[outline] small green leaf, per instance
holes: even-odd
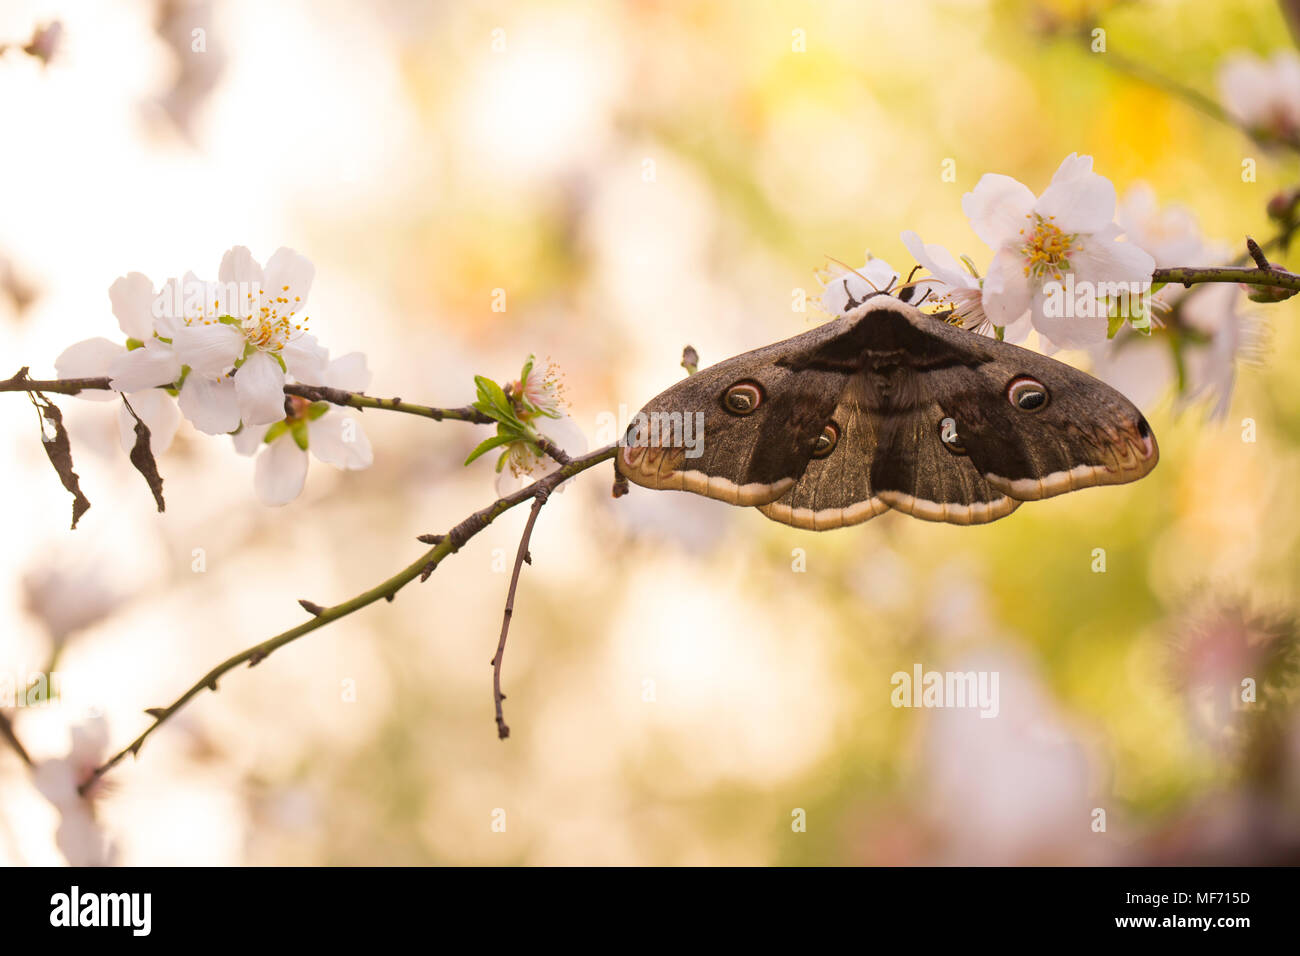
[[[1108,316],[1108,322],[1107,339],[1113,339],[1118,332],[1124,325],[1127,320],[1126,316],[1118,313]]]
[[[304,451],[308,449],[308,432],[306,420],[298,420],[293,423],[290,429],[293,438],[298,447]]]
[[[330,403],[324,402],[316,402],[311,404],[307,410],[306,415],[307,420],[313,421],[318,419],[331,409]]]
[[[463,464],[468,465],[480,456],[493,449],[520,439],[517,436],[499,433],[481,442],[470,454]]]
[[[508,397],[500,385],[483,376],[475,376],[479,400],[472,406],[499,422],[522,430],[524,426],[515,413]]]
[[[129,352],[144,347],[145,343],[137,338],[132,337],[128,337],[126,341],[126,347]]]
[[[289,423],[283,420],[270,426],[263,439],[264,443],[268,444],[283,435],[289,429]]]

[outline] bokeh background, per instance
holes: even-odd
[[[1164,397],[1147,407],[1163,456],[1149,479],[1031,504],[992,526],[960,529],[888,514],[858,528],[814,535],[696,496],[642,490],[611,500],[611,465],[581,475],[542,512],[521,583],[504,671],[511,739],[496,740],[489,667],[524,508],[508,513],[420,586],[311,635],[200,697],[110,776],[93,814],[123,864],[722,864],[1263,862],[1300,859],[1300,719],[1293,702],[1300,533],[1300,314],[1289,302],[1261,308],[1272,329],[1263,362],[1242,369],[1228,415],[1217,423]],[[1005,172],[1040,192],[1066,153],[1089,153],[1121,192],[1140,180],[1195,212],[1207,236],[1267,238],[1266,200],[1300,178],[1296,154],[1270,151],[1091,53],[1069,26],[1095,16],[1114,50],[1212,96],[1219,62],[1233,50],[1267,54],[1291,42],[1276,4],[983,2],[747,4],[284,0],[7,2],[0,9],[0,42],[24,43],[38,23],[61,20],[60,47],[48,64],[11,47],[0,58],[0,366],[48,376],[61,349],[91,335],[119,336],[105,292],[119,274],[211,275],[228,246],[294,247],[316,263],[311,328],[333,353],[366,352],[378,394],[449,406],[472,400],[474,373],[510,380],[530,352],[561,366],[572,413],[595,447],[602,414],[632,411],[683,374],[677,362],[689,342],[706,364],[802,331],[822,317],[791,305],[829,255],[857,265],[866,249],[906,270],[903,228],[988,262],[959,205],[983,172]],[[461,467],[483,428],[370,412],[363,419],[377,459],[368,471],[341,473],[314,462],[302,497],[274,510],[254,498],[251,461],[185,425],[161,463],[169,507],[161,516],[118,446],[113,406],[61,398],[90,510],[74,533],[25,396],[0,396],[0,666],[12,684],[48,666],[56,643],[66,700],[7,715],[34,761],[65,757],[71,728],[101,711],[116,750],[214,662],[303,620],[297,598],[330,604],[370,587],[418,556],[417,534],[444,530],[494,497],[491,456]],[[59,864],[58,815],[12,750],[0,748],[0,862]],[[930,670],[997,670],[1002,713],[892,708],[890,675],[919,663]],[[1260,685],[1254,707],[1235,702],[1243,676]],[[1258,181],[1242,182],[1244,156],[1258,157]]]

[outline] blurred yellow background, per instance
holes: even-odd
[[[714,501],[641,489],[612,501],[609,464],[579,476],[542,511],[519,589],[504,675],[511,739],[496,740],[489,665],[525,508],[509,512],[420,586],[304,638],[196,700],[110,775],[96,815],[128,864],[1256,862],[1300,849],[1300,718],[1293,707],[1300,516],[1300,315],[1287,303],[1260,307],[1272,329],[1265,365],[1243,369],[1225,422],[1174,412],[1169,397],[1146,409],[1164,456],[1149,479],[1031,504],[985,528],[933,525],[894,514],[826,535],[798,531]],[[213,275],[225,249],[294,247],[316,263],[311,329],[334,354],[364,350],[375,376],[370,393],[447,406],[472,401],[474,373],[510,380],[530,351],[561,365],[573,414],[595,448],[601,414],[633,411],[677,379],[686,343],[708,364],[804,330],[819,317],[791,305],[829,255],[856,266],[867,249],[906,271],[901,229],[988,262],[959,205],[984,172],[1004,172],[1040,192],[1068,152],[1088,153],[1121,193],[1140,180],[1195,211],[1206,234],[1232,243],[1270,235],[1264,203],[1300,175],[1295,154],[1269,153],[1168,95],[1120,74],[1078,40],[1053,34],[1084,5],[1016,0],[900,3],[253,2],[172,3],[172,43],[157,31],[159,3],[15,2],[0,9],[0,42],[25,40],[37,22],[62,20],[62,47],[47,67],[13,49],[0,57],[0,255],[37,295],[25,309],[0,294],[0,372],[50,376],[61,349],[91,335],[120,338],[105,291],[119,274]],[[256,502],[251,462],[186,425],[160,463],[168,501],[161,516],[117,444],[114,407],[59,397],[91,508],[74,533],[25,396],[0,396],[0,668],[19,684],[49,661],[51,629],[76,627],[57,663],[76,699],[11,715],[32,758],[59,757],[88,706],[103,710],[115,751],[212,664],[303,619],[297,598],[334,604],[386,578],[422,553],[415,535],[443,531],[494,497],[492,455],[461,468],[484,428],[366,412],[375,466],[348,474],[314,464],[302,497],[280,510]],[[1189,1],[1093,5],[1113,49],[1213,96],[1216,65],[1232,50],[1268,53],[1291,42],[1273,2],[1210,5]],[[0,749],[0,862],[58,864],[57,815],[11,752]],[[892,708],[890,675],[919,663],[933,670],[997,670],[1002,714]],[[1240,674],[1259,678],[1260,706],[1232,706]],[[1241,181],[1244,156],[1258,157],[1258,182]],[[190,24],[205,30],[206,53],[192,54]]]

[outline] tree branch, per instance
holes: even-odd
[[[327,387],[296,384],[285,384],[284,389],[285,394],[357,409],[379,409],[396,411],[428,418],[438,421],[448,419],[480,424],[495,424],[495,420],[471,406],[452,408],[442,408],[419,405],[403,401],[399,398],[375,398],[360,393]]]
[[[429,418],[439,422],[446,419],[479,424],[494,424],[495,420],[470,406],[444,408],[420,405],[403,401],[399,398],[379,398],[335,388],[297,384],[285,384],[284,394],[360,409],[384,409]],[[28,375],[28,367],[24,367],[10,379],[0,380],[0,392],[21,392],[34,391],[74,395],[85,390],[111,390],[110,377],[42,380],[31,379]]]
[[[109,377],[42,380],[33,380],[28,376],[29,368],[24,366],[11,378],[0,381],[0,392],[24,392],[35,391],[74,395],[84,390],[110,390]]]
[[[570,456],[558,446],[543,436],[539,434],[536,439],[536,443],[539,449],[558,463],[562,465],[568,464],[571,460]]]
[[[204,689],[217,690],[217,681],[240,664],[255,666],[276,650],[325,625],[346,616],[383,598],[391,601],[398,591],[417,578],[426,579],[445,557],[455,552],[502,513],[527,500],[543,500],[562,482],[613,457],[619,446],[610,445],[575,459],[530,485],[496,501],[466,518],[444,536],[422,536],[437,543],[420,558],[383,582],[347,601],[326,608],[306,601],[304,605],[313,616],[310,620],[235,654],[214,667],[167,707],[146,710],[154,721],[138,737],[96,769],[80,788],[82,793],[129,754],[137,754],[147,738]],[[530,527],[540,507],[538,503],[530,519]]]
[[[509,737],[510,730],[504,719],[502,706],[505,696],[501,690],[501,670],[508,633],[513,614],[514,600],[522,566],[526,562],[532,564],[528,546],[535,523],[542,507],[546,502],[549,492],[536,495],[521,538],[515,561],[504,610],[502,627],[496,652],[492,659],[495,717],[498,729],[498,737],[503,740]]]
[[[1208,283],[1242,283],[1250,285],[1300,291],[1300,276],[1271,265],[1269,269],[1240,267],[1180,267],[1157,269],[1152,274],[1152,282],[1177,283],[1189,287],[1195,284]]]

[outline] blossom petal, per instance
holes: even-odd
[[[171,445],[176,431],[181,421],[181,413],[175,400],[165,391],[160,388],[134,392],[126,397],[131,407],[150,430],[150,449],[156,456],[164,453]],[[118,415],[119,436],[123,448],[129,455],[135,444],[135,417],[123,402]]]
[[[1155,268],[1155,260],[1148,252],[1133,243],[1095,236],[1085,240],[1071,255],[1070,260],[1076,281],[1087,281],[1095,284],[1124,283],[1132,285],[1143,291],[1149,289],[1152,275]]]
[[[1100,316],[1088,317],[1070,314],[1075,311],[1073,307],[1062,310],[1065,314],[1058,316],[1048,315],[1044,307],[1045,293],[1041,290],[1034,296],[1031,308],[1033,325],[1040,335],[1045,337],[1058,349],[1090,348],[1106,341],[1109,323],[1103,307]]]
[[[66,808],[63,812],[55,836],[55,841],[60,851],[71,866],[84,867],[102,867],[115,865],[118,860],[117,847],[87,807],[79,804]]]
[[[1300,58],[1293,49],[1280,49],[1270,62],[1273,72],[1272,80],[1273,94],[1271,105],[1278,109],[1285,118],[1282,122],[1293,135],[1300,122]]]
[[[534,428],[571,457],[575,457],[586,453],[588,449],[587,437],[572,416],[565,414],[557,419],[545,418],[537,419]]]
[[[358,420],[353,415],[330,412],[307,424],[309,450],[320,460],[341,469],[358,470],[369,467],[373,462],[373,452],[369,441]]]
[[[890,287],[898,280],[898,273],[883,259],[869,258],[860,269],[838,271],[827,284],[821,299],[822,309],[833,315],[840,315],[854,308],[870,295]]]
[[[1199,288],[1196,295],[1185,295],[1179,302],[1179,317],[1192,327],[1210,336],[1215,336],[1224,331],[1235,331],[1239,323],[1237,312],[1242,292],[1238,285],[1225,283],[1210,283]]]
[[[286,433],[269,444],[256,460],[254,481],[256,494],[265,505],[281,506],[296,498],[304,486],[308,463],[307,454],[297,446],[291,435]]]
[[[125,354],[126,350],[124,346],[102,337],[95,337],[74,344],[65,349],[55,360],[54,365],[59,378],[104,377],[115,360]],[[107,391],[87,389],[78,393],[76,397],[99,401],[108,401],[118,397]]]
[[[241,418],[245,423],[255,425],[273,423],[284,419],[284,374],[278,363],[269,354],[259,351],[250,356],[239,369],[235,376],[235,386]]]
[[[262,447],[265,436],[271,425],[251,425],[245,424],[237,431],[233,432],[231,436],[236,452],[245,457],[253,455]]]
[[[265,289],[268,295],[276,298],[283,297],[289,300],[279,311],[281,315],[291,316],[305,306],[314,277],[315,269],[310,260],[290,248],[282,247],[272,255],[265,268]]]
[[[108,370],[111,380],[110,384],[116,390],[130,393],[174,383],[181,375],[182,363],[172,347],[151,338],[144,347],[131,350],[115,359]]]
[[[1031,290],[1024,272],[1023,262],[1018,252],[1012,249],[1004,249],[995,255],[990,265],[989,275],[985,279],[982,296],[983,308],[988,319],[996,326],[1013,326],[1030,308]]]
[[[245,346],[245,337],[239,329],[225,323],[212,323],[185,327],[177,330],[173,339],[173,346],[182,363],[190,366],[193,371],[210,378],[216,378],[230,369],[243,353]]]
[[[180,281],[173,277],[168,279],[151,303],[151,312],[155,332],[159,335],[170,339],[174,337],[176,331],[184,326],[182,288]]]
[[[204,285],[191,270],[182,279],[168,278],[151,305],[155,333],[166,338],[174,338],[176,332],[194,320],[202,319],[204,313],[203,304],[206,298],[206,290],[201,297],[195,291]]]
[[[214,379],[195,373],[190,373],[181,389],[178,398],[179,409],[198,430],[211,435],[225,434],[233,431],[240,426],[240,413],[237,400],[234,380],[226,376]]]
[[[1271,72],[1265,62],[1249,54],[1235,54],[1227,57],[1222,61],[1217,77],[1220,99],[1226,111],[1239,123],[1250,129],[1262,125],[1274,95]]]
[[[1130,332],[1122,332],[1114,339],[1103,343],[1090,350],[1093,374],[1119,391],[1140,408],[1147,408],[1158,399],[1173,381],[1176,372],[1170,350],[1164,344]]]
[[[1003,327],[1003,340],[1012,344],[1021,345],[1028,339],[1030,333],[1034,331],[1030,312],[1027,308],[1019,318]]]
[[[297,381],[309,384],[323,384],[328,364],[328,350],[319,344],[315,337],[309,334],[303,334],[286,343],[280,351],[289,372]]]
[[[902,232],[900,237],[915,260],[933,276],[945,284],[952,286],[972,288],[978,285],[978,280],[962,267],[945,247],[938,245],[926,245],[915,231]]]
[[[154,332],[153,306],[155,293],[152,281],[146,276],[136,271],[117,279],[110,287],[109,294],[113,313],[117,319],[120,327],[127,336],[143,341],[151,339]]]
[[[1051,219],[1057,227],[1068,234],[1088,234],[1100,231],[1113,222],[1116,206],[1116,191],[1110,180],[1091,171],[1092,157],[1072,154],[1062,162],[1051,184],[1034,205],[1035,212],[1046,219]]]
[[[332,360],[326,369],[323,384],[327,386],[352,391],[362,391],[369,386],[372,376],[368,368],[365,354],[361,352],[351,352]]]
[[[542,477],[543,460],[537,456],[525,442],[512,442],[506,449],[507,460],[495,477],[495,489],[499,497],[504,497]],[[556,490],[563,488],[562,484]]]
[[[995,250],[1009,242],[1016,241],[1034,207],[1035,197],[1027,187],[1013,178],[999,174],[984,174],[973,191],[965,194],[962,199],[962,209],[979,238]]]
[[[263,269],[253,257],[250,250],[242,245],[231,248],[223,257],[218,272],[219,281],[226,285],[234,284],[246,287],[246,292],[256,288],[265,289]]]
[[[78,778],[78,767],[95,767],[101,762],[107,746],[108,733],[107,722],[103,716],[96,716],[70,729],[70,748],[67,756],[38,762],[34,768],[33,774],[35,787],[53,804],[62,810],[79,805],[83,802],[76,788],[84,781]]]
[[[1185,207],[1175,204],[1160,208],[1155,192],[1148,184],[1140,182],[1131,186],[1119,203],[1117,209],[1117,222],[1127,240],[1144,249],[1152,255],[1158,267],[1171,267],[1185,265],[1215,265],[1216,252],[1203,238],[1195,215]]]

